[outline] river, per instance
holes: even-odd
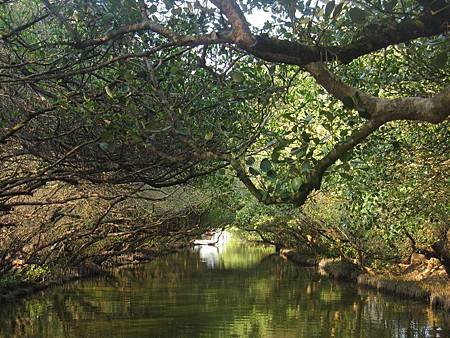
[[[377,337],[450,337],[450,317],[445,313],[432,310],[422,303],[360,290],[349,284],[337,283],[319,275],[313,268],[301,268],[274,255],[274,248],[250,245],[231,241],[219,248],[205,246],[176,254],[130,268],[116,270],[112,277],[86,279],[51,289],[14,304],[0,304],[0,337],[251,337]]]

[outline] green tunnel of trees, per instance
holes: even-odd
[[[405,260],[414,252],[438,259],[450,274],[449,176],[450,48],[449,38],[450,8],[449,0],[365,0],[361,1],[229,0],[97,0],[2,0],[0,10],[0,274],[20,266],[80,266],[84,264],[106,265],[141,259],[182,246],[209,229],[231,224],[258,234],[267,242],[331,256],[344,255],[364,265]]]

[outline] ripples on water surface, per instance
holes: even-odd
[[[257,247],[231,242],[221,250],[207,245],[194,251],[180,253],[129,269],[118,270],[113,279],[98,279],[84,280],[50,290],[18,304],[0,304],[0,337],[242,337],[405,337],[450,337],[450,319],[446,313],[432,311],[422,303],[383,296],[357,290],[348,284],[337,284],[317,275],[313,269],[299,268],[273,254],[273,248]]]

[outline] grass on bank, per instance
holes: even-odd
[[[367,287],[381,291],[414,299],[423,300],[429,302],[432,307],[441,308],[447,311],[450,311],[450,283],[444,280],[438,281],[418,281],[406,280],[399,276],[388,276],[363,274],[358,277],[357,282],[359,286]]]
[[[59,268],[51,268],[46,265],[42,266],[35,264],[30,264],[16,269],[12,270],[0,275],[0,300],[11,300],[20,297],[26,296],[35,292],[45,289],[50,286],[59,284],[85,276],[94,275],[100,271],[88,271],[87,269]]]
[[[433,265],[430,261],[425,261],[420,264],[410,265],[406,270],[410,271],[406,274],[400,270],[393,274],[370,274],[366,273],[356,265],[349,261],[343,259],[327,258],[322,259],[290,250],[282,249],[280,255],[284,258],[302,266],[314,266],[318,267],[319,272],[333,279],[354,282],[359,286],[370,288],[378,291],[428,302],[434,308],[440,308],[450,312],[450,282],[448,277],[430,274],[427,276],[423,273]]]

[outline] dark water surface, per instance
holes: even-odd
[[[450,317],[442,312],[434,312],[421,303],[357,290],[349,284],[338,284],[320,276],[312,269],[300,268],[272,254],[274,249],[231,243],[220,250],[212,247],[202,247],[201,251],[180,253],[132,268],[118,271],[113,279],[100,278],[80,281],[50,290],[17,304],[0,304],[0,337],[276,337],[450,337]]]

